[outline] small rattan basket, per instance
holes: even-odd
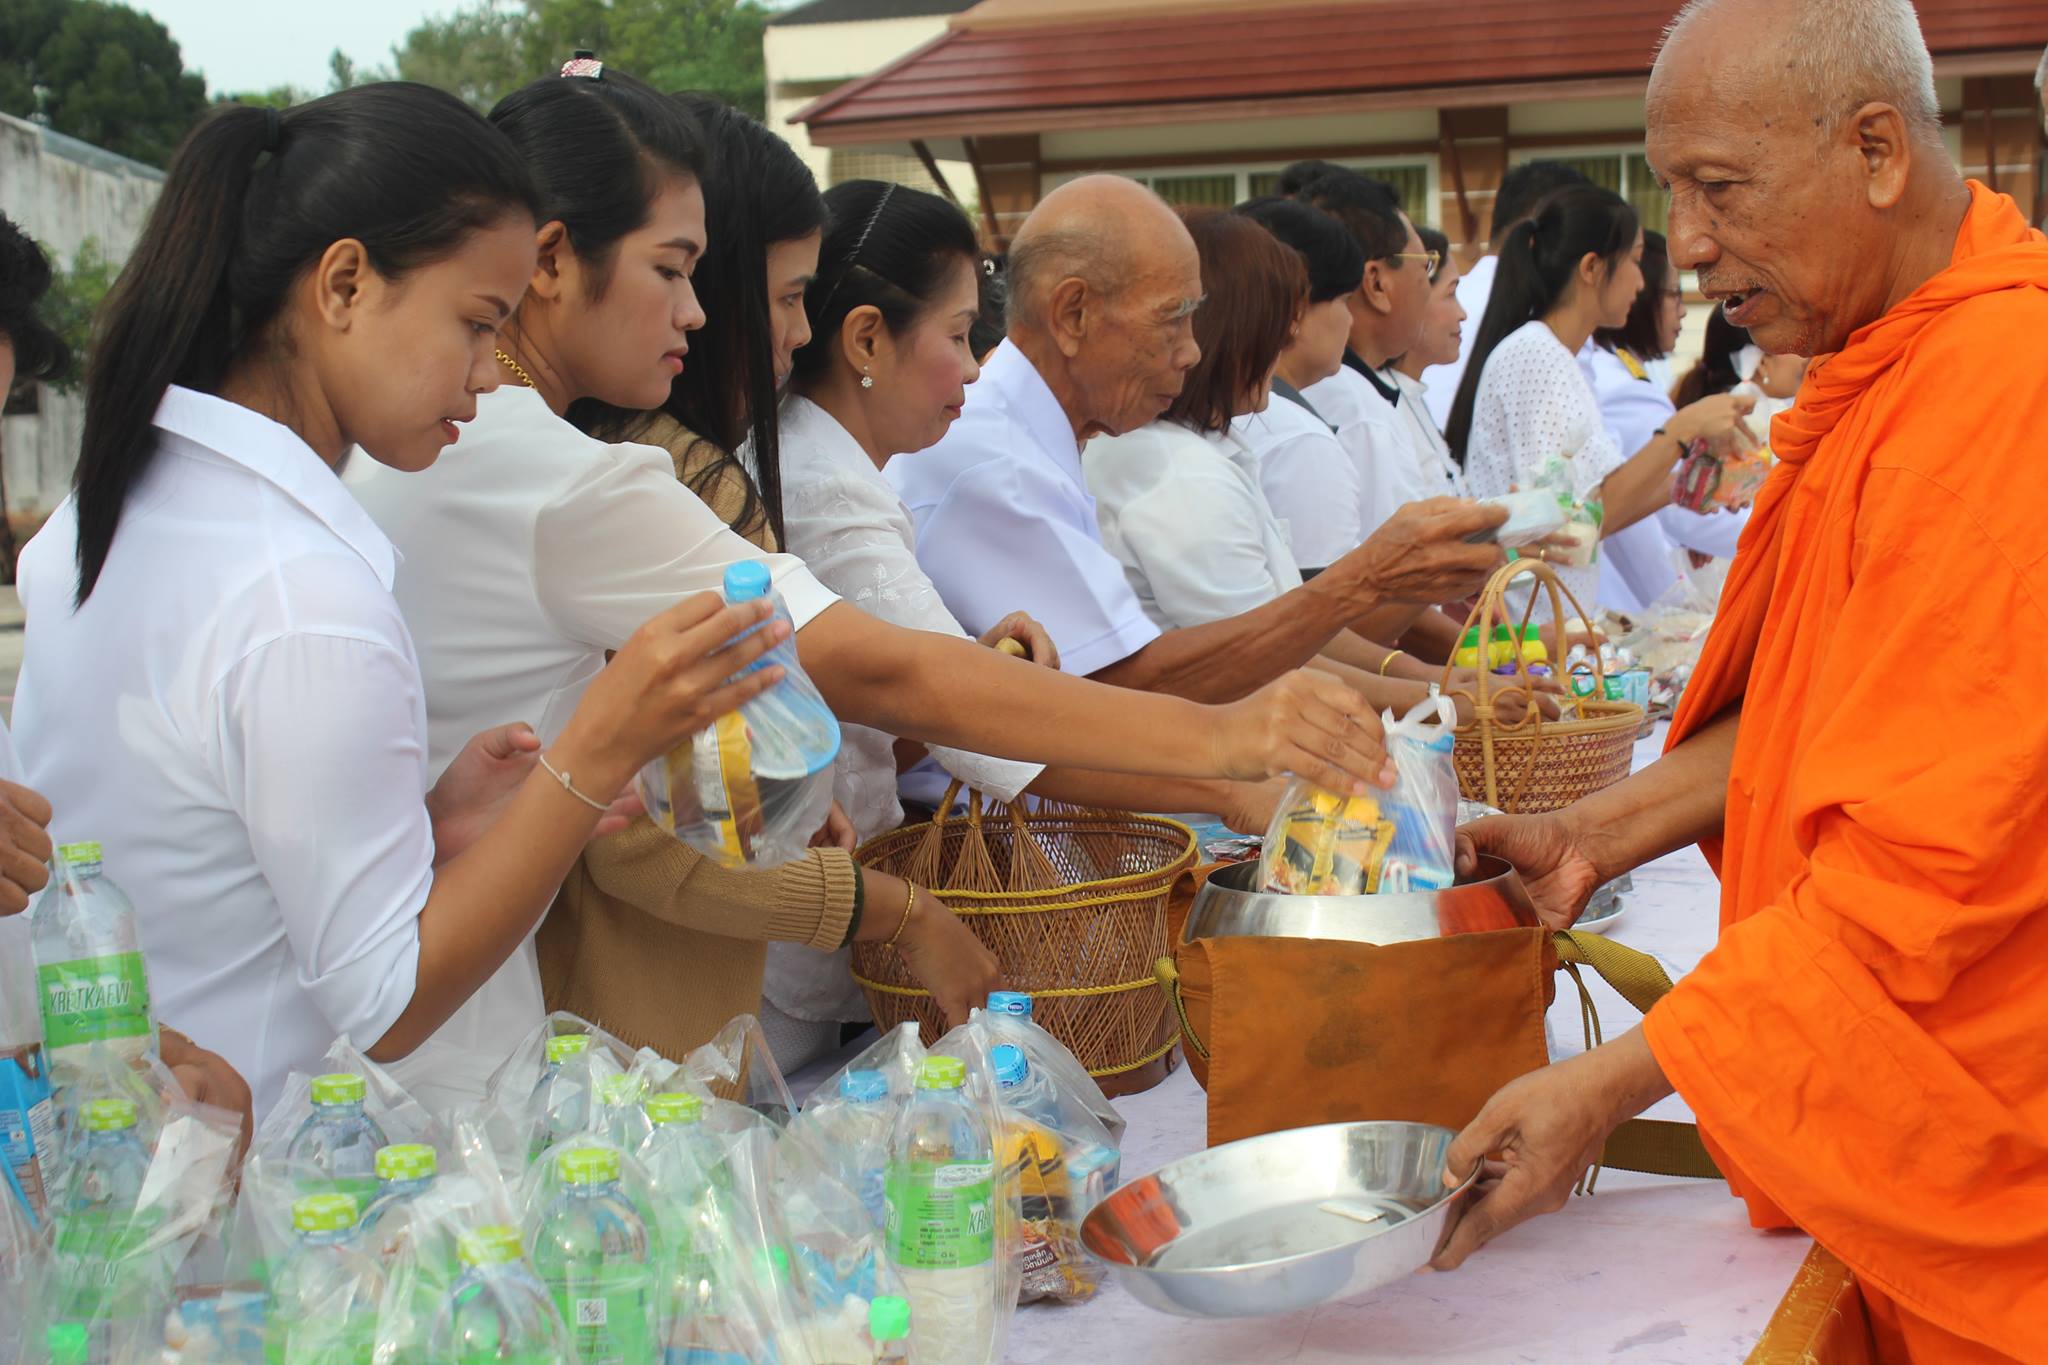
[[[1635,703],[1605,700],[1605,669],[1594,656],[1594,696],[1565,698],[1563,717],[1547,721],[1531,702],[1536,693],[1525,663],[1518,659],[1515,679],[1498,679],[1483,666],[1478,670],[1476,690],[1450,687],[1451,669],[1446,671],[1445,691],[1473,702],[1474,721],[1457,729],[1454,760],[1463,796],[1509,813],[1539,813],[1558,809],[1627,778],[1644,714]],[[1528,575],[1549,595],[1554,621],[1567,620],[1562,604],[1568,600],[1581,620],[1591,618],[1545,563],[1525,558],[1507,565],[1489,581],[1467,623],[1482,644],[1492,639],[1494,626],[1515,625],[1506,593],[1515,578]],[[1538,597],[1532,591],[1514,635],[1529,624]]]
[[[1168,952],[1168,905],[1176,881],[1195,865],[1195,838],[1188,826],[1160,817],[1042,805],[1034,810],[988,802],[969,791],[964,814],[951,813],[960,790],[955,782],[932,821],[880,835],[857,851],[860,863],[935,891],[997,957],[1006,988],[1031,994],[1035,1020],[1062,1042],[1109,1091],[1132,1088],[1114,1083],[1166,1061],[1178,1037],[1151,965]],[[878,943],[853,944],[853,971],[882,1030],[915,1019],[928,1045],[944,1033],[943,1016],[894,950]]]

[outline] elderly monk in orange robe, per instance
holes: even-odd
[[[2048,621],[2048,244],[2008,198],[1961,179],[1943,145],[1929,57],[1908,0],[1695,0],[1675,20],[1648,87],[1648,158],[1672,192],[1670,253],[1766,351],[1814,356],[1796,407],[1773,425],[1778,467],[1757,502],[1712,633],[1660,763],[1563,813],[1479,822],[1465,841],[1520,865],[1552,923],[1570,923],[1598,883],[1689,842],[1700,841],[1723,881],[1720,942],[1633,1033],[1507,1085],[1452,1146],[1449,1179],[1493,1153],[1482,1188],[1437,1259],[1446,1269],[1522,1218],[1558,1208],[1617,1122],[1677,1089],[1757,1227],[1800,1227],[1848,1264],[1862,1283],[1880,1358],[1943,1361],[2048,1360],[2048,716],[2038,702]]]

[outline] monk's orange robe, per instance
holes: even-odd
[[[1918,1360],[2048,1359],[2048,239],[2028,228],[2013,202],[1977,184],[1949,267],[1809,370],[1795,409],[1775,419],[1773,446],[1782,460],[1756,503],[1715,626],[1670,737],[1674,746],[1738,701],[1743,708],[1722,838],[1705,849],[1723,883],[1720,942],[1646,1019],[1646,1038],[1759,1227],[1799,1226],[1852,1267],[1872,1298],[1881,1337]]]

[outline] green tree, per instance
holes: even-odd
[[[56,130],[148,164],[162,166],[207,105],[204,78],[185,69],[180,48],[160,21],[121,5],[95,0],[6,0],[0,7],[0,109],[18,116],[42,118]]]
[[[487,112],[501,97],[539,75],[538,61],[529,56],[527,47],[528,17],[525,8],[485,0],[444,17],[427,20],[409,33],[393,54],[397,77],[420,82],[454,93],[479,111]]]
[[[96,316],[120,269],[104,253],[96,239],[88,237],[81,245],[67,268],[54,269],[51,287],[38,309],[42,317],[65,341],[73,354],[70,373],[55,382],[56,387],[70,392],[83,389]]]

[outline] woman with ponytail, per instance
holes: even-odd
[[[1213,708],[1099,688],[928,632],[894,628],[836,600],[798,561],[740,538],[678,480],[670,451],[603,438],[608,411],[651,412],[669,402],[705,316],[693,284],[708,245],[702,138],[679,103],[584,56],[507,97],[490,117],[522,153],[542,195],[536,266],[497,360],[509,383],[481,401],[471,435],[423,478],[405,486],[373,467],[357,485],[358,496],[406,558],[396,591],[420,645],[434,761],[479,713],[529,716],[545,738],[640,615],[721,579],[727,564],[765,558],[796,624],[798,657],[842,720],[1009,757],[1181,776],[1260,778],[1295,769],[1338,787],[1362,786],[1383,764],[1375,728],[1352,691],[1325,678],[1289,677],[1241,702]],[[993,959],[935,896],[830,859],[798,862],[781,888],[707,897],[703,869],[670,837],[643,824],[591,850],[550,919],[549,998],[597,1018],[622,1037],[676,1057],[708,1039],[735,1012],[757,1008],[766,939],[786,939],[832,949],[861,937],[892,940],[951,1017],[962,1020],[997,982]],[[413,1086],[474,1087],[468,1055],[503,1048],[544,1014],[540,963],[530,944],[437,1044]]]
[[[1676,464],[1692,440],[1734,430],[1749,403],[1723,398],[1681,409],[1634,454],[1620,450],[1602,420],[1599,405],[1578,360],[1598,328],[1623,326],[1643,287],[1643,239],[1635,212],[1619,195],[1590,186],[1568,186],[1549,197],[1536,215],[1511,229],[1501,250],[1497,277],[1444,435],[1475,496],[1489,497],[1538,486],[1552,460],[1561,459],[1575,500],[1602,507],[1601,534],[1612,535],[1671,503]],[[1597,611],[1599,569],[1559,568],[1558,575],[1588,611]]]
[[[768,683],[722,684],[768,634],[718,650],[762,614],[700,597],[650,619],[595,678],[545,750],[520,726],[480,734],[429,788],[421,678],[411,638],[390,591],[397,556],[335,476],[346,455],[401,472],[430,467],[500,379],[492,351],[533,267],[534,189],[511,145],[453,97],[413,84],[359,86],[288,111],[228,107],[188,136],[100,323],[75,490],[23,554],[19,583],[30,624],[16,714],[29,779],[55,806],[57,839],[98,841],[108,873],[137,898],[152,1006],[248,1076],[260,1110],[276,1101],[287,1071],[314,1067],[338,1033],[385,1063],[407,1056],[521,943],[633,771]]]

